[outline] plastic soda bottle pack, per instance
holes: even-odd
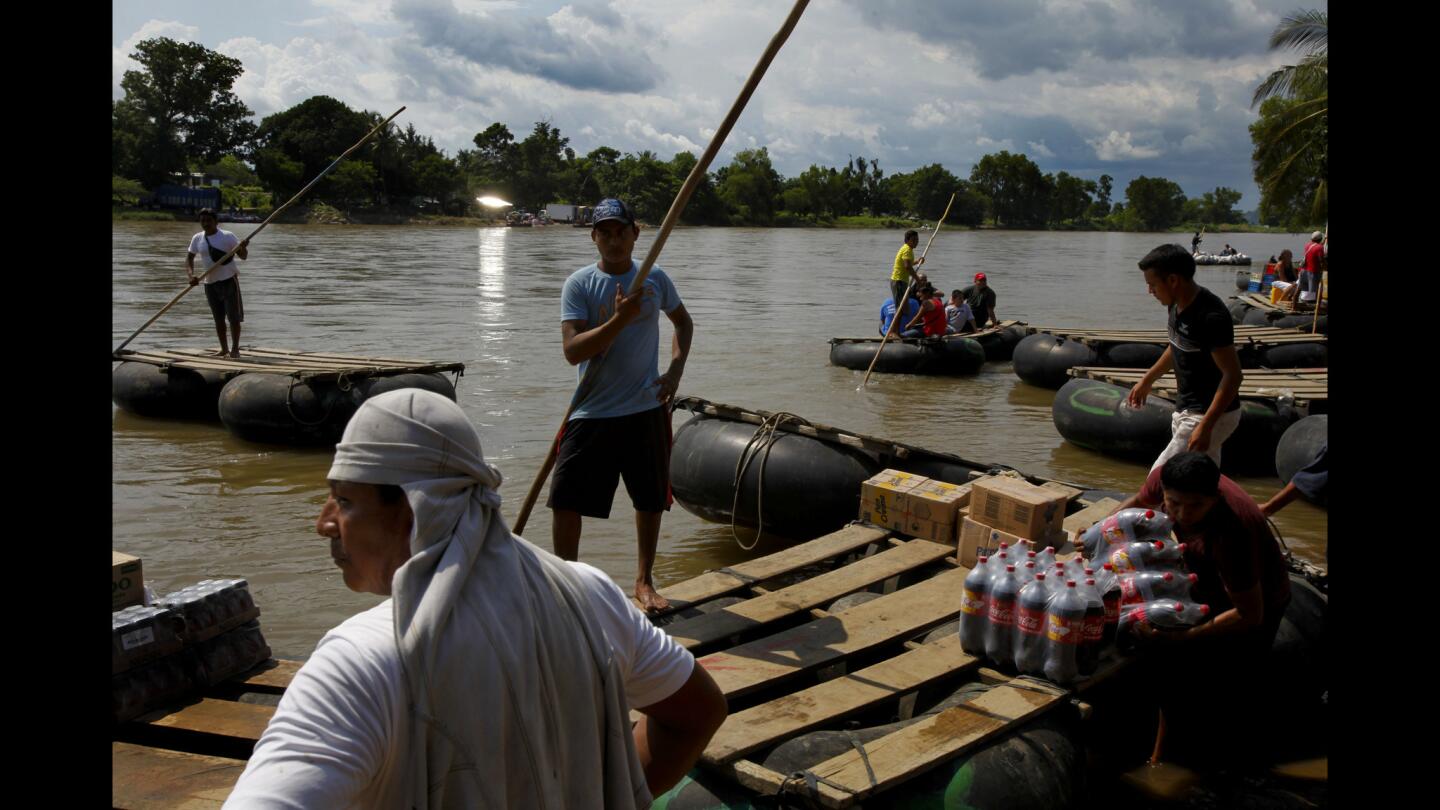
[[[1105,631],[1111,638],[1143,621],[1161,629],[1179,629],[1197,625],[1209,619],[1209,606],[1192,601],[1192,591],[1198,576],[1186,571],[1184,559],[1186,545],[1172,538],[1173,522],[1166,514],[1155,509],[1123,509],[1093,526],[1081,536],[1091,570],[1096,572],[1096,589],[1102,596]]]

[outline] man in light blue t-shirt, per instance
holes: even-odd
[[[670,604],[653,589],[652,572],[662,517],[672,501],[669,483],[670,404],[678,388],[693,337],[693,323],[669,277],[657,266],[652,267],[639,294],[627,294],[640,269],[631,257],[640,229],[628,204],[610,197],[595,206],[591,235],[601,259],[578,270],[567,279],[562,290],[562,335],[565,358],[585,377],[589,364],[604,355],[588,395],[577,405],[563,429],[548,504],[553,513],[552,539],[556,556],[577,561],[583,517],[608,518],[616,487],[622,477],[635,510],[640,563],[633,595],[648,612],[664,609]],[[675,326],[671,362],[665,374],[658,373],[659,313],[663,311]]]

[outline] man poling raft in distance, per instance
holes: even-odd
[[[206,297],[214,319],[222,356],[239,357],[239,343],[243,318],[243,304],[234,261],[236,257],[243,260],[248,258],[248,239],[241,241],[234,233],[217,228],[218,218],[212,209],[204,208],[198,213],[202,231],[193,236],[187,253],[186,264],[187,276],[191,287],[201,282],[195,274],[195,259],[198,254],[204,258],[204,281]],[[217,267],[215,263],[233,249],[235,255]],[[231,339],[227,347],[226,320],[230,323]]]

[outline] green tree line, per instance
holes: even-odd
[[[963,178],[938,163],[887,175],[876,158],[852,157],[841,167],[813,165],[790,179],[778,173],[764,147],[738,152],[729,163],[705,174],[681,217],[688,224],[779,225],[834,224],[847,217],[937,220],[955,194],[947,222],[953,225],[1162,231],[1184,225],[1238,224],[1240,192],[1223,187],[1188,200],[1177,183],[1164,178],[1137,177],[1125,187],[1123,201],[1113,201],[1113,177],[1086,180],[1063,172],[1045,173],[1025,155],[1002,151],[982,157]],[[276,200],[288,199],[385,117],[379,112],[355,109],[329,96],[315,96],[253,124],[253,114],[230,90],[243,69],[239,61],[194,44],[159,38],[141,42],[132,56],[143,68],[124,73],[125,97],[112,105],[112,161],[115,201],[131,201],[177,172],[202,171],[221,176],[235,189],[270,192]],[[504,123],[494,122],[473,136],[473,146],[451,157],[412,126],[389,125],[318,184],[312,197],[343,209],[413,210],[436,205],[451,215],[472,213],[476,196],[495,195],[533,212],[550,203],[591,204],[605,196],[625,197],[642,219],[658,223],[698,159],[686,151],[665,159],[649,151],[626,154],[605,145],[579,155],[556,126],[541,120],[520,140]]]

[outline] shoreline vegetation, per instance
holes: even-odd
[[[290,210],[273,224],[302,225],[375,225],[425,227],[508,227],[503,216],[477,217],[399,211],[343,211],[322,202]],[[823,219],[794,219],[765,226],[731,225],[681,225],[677,227],[770,227],[783,228],[892,230],[934,228],[933,222],[892,216],[873,216],[857,215]],[[943,229],[968,231],[987,230],[1105,232],[1128,232],[1105,227],[1104,223],[1093,222],[1044,228],[1006,228],[987,223],[972,225],[946,224]],[[132,221],[195,222],[195,215],[175,212],[112,207],[112,222]],[[1284,227],[1244,223],[1205,224],[1206,233],[1242,233],[1287,234],[1296,232]],[[1178,225],[1158,232],[1199,231],[1200,225]],[[558,222],[546,227],[573,227],[568,223]],[[643,226],[654,229],[659,223],[641,222]],[[221,222],[221,225],[258,224]],[[257,212],[263,218],[268,214]]]

